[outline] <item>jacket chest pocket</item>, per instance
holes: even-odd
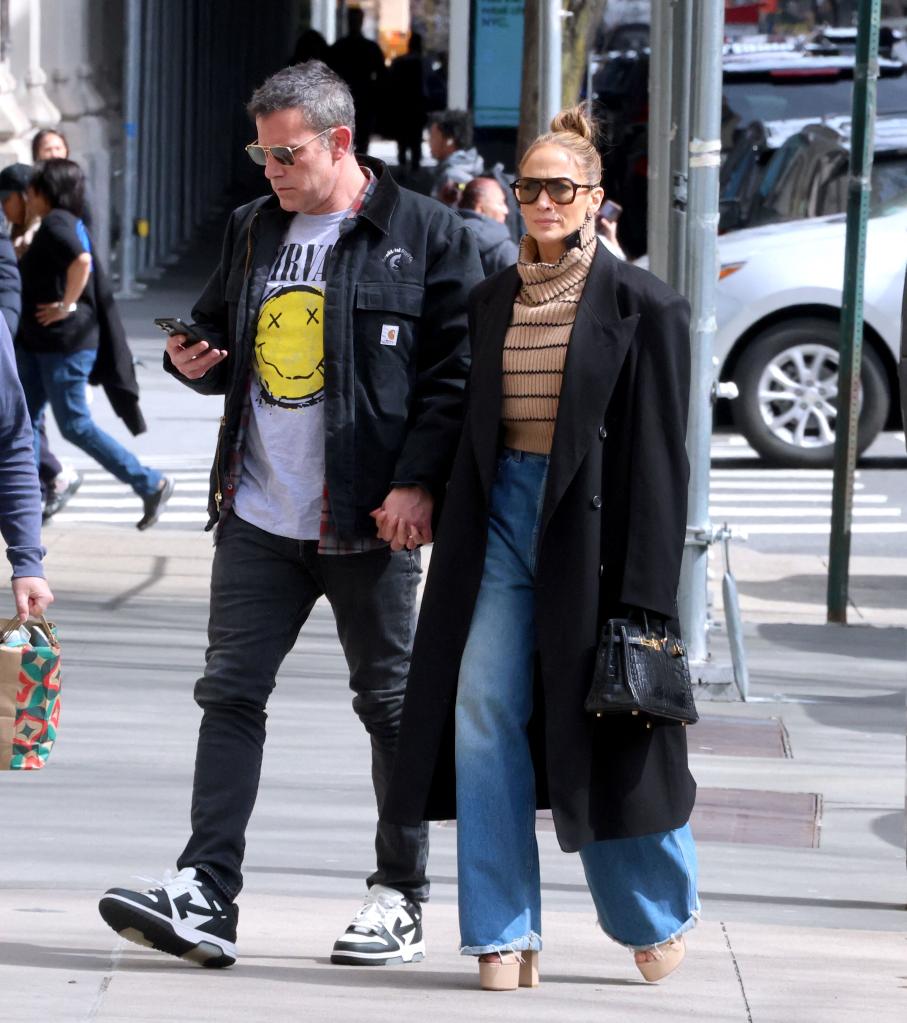
[[[356,311],[354,328],[357,358],[366,357],[369,362],[408,362],[415,344],[417,324],[422,312],[424,289],[420,284],[402,282],[359,282],[356,287],[355,307]]]

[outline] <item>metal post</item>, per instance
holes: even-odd
[[[124,99],[123,108],[124,133],[122,187],[122,219],[119,243],[120,286],[117,298],[137,298],[140,293],[135,284],[136,258],[135,250],[136,238],[133,228],[137,211],[136,197],[138,176],[138,146],[140,83],[142,68],[141,10],[142,0],[126,0],[125,11]]]
[[[688,151],[691,86],[695,87],[699,77],[693,82],[691,73],[692,61],[693,8],[710,7],[714,0],[701,0],[696,4],[691,0],[674,0],[672,21],[671,116],[671,149],[670,214],[667,221],[668,227],[667,282],[677,291],[687,294],[686,284],[688,169]],[[712,55],[704,55],[708,61]],[[718,54],[720,58],[720,39]]]
[[[827,621],[846,625],[849,582],[849,566],[854,475],[856,460],[863,329],[863,290],[867,226],[872,169],[880,13],[880,0],[859,0],[857,44],[854,71],[851,144],[839,365],[829,569],[827,596]]]
[[[650,271],[666,280],[668,268],[669,221],[671,208],[670,171],[672,96],[672,33],[674,9],[672,4],[654,3],[651,9],[649,80],[647,246]]]
[[[716,289],[718,278],[718,254],[717,247],[721,106],[721,49],[724,13],[722,0],[701,0],[693,6],[692,35],[696,76],[692,79],[688,147],[688,193],[685,240],[686,292],[692,308],[691,325],[692,365],[687,447],[690,463],[687,538],[678,597],[683,633],[692,663],[708,660],[707,611],[707,589],[708,547],[713,536],[709,515],[709,485],[714,369],[712,351],[716,325]]]
[[[551,121],[561,109],[562,101],[562,51],[561,28],[561,0],[539,0],[539,73],[540,77],[539,100],[539,133],[547,131]]]

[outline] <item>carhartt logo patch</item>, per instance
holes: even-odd
[[[383,324],[382,329],[380,343],[387,346],[396,346],[399,333],[399,325]]]
[[[383,260],[388,269],[396,272],[400,270],[401,266],[409,264],[415,260],[413,256],[407,249],[400,247],[389,249],[385,254]]]

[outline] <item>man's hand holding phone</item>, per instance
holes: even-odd
[[[185,323],[180,318],[158,318],[153,322],[168,334],[166,350],[171,362],[180,374],[190,380],[200,379],[213,367],[227,357],[227,351],[213,348],[197,329]]]

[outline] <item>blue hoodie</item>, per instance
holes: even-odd
[[[42,561],[45,552],[41,544],[41,499],[34,454],[34,434],[16,368],[12,340],[4,317],[0,315],[0,532],[7,544],[7,556],[12,566],[12,577],[44,576]]]

